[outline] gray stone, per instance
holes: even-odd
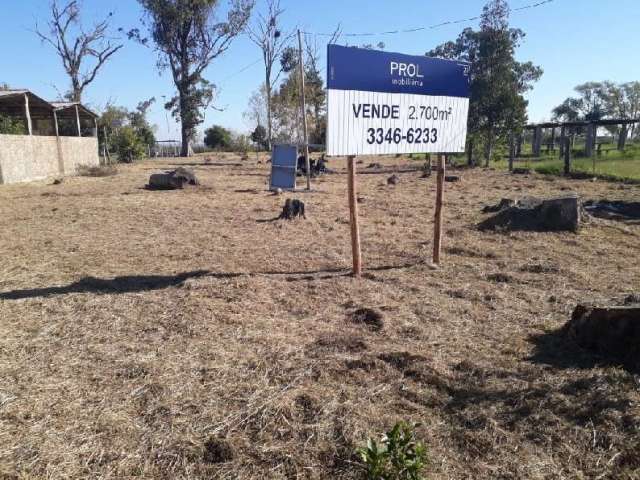
[[[164,190],[183,189],[185,185],[200,185],[193,171],[182,167],[180,167],[175,170],[159,174],[153,174],[150,176],[147,188],[155,190]]]

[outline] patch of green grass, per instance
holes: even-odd
[[[571,161],[572,173],[581,173],[621,180],[640,180],[640,145],[629,145],[623,153],[615,149],[606,149],[594,158],[579,157],[575,151]],[[564,173],[564,162],[559,157],[558,150],[548,155],[544,154],[538,158],[521,158],[516,161],[517,166],[525,166],[541,174],[560,175]],[[508,163],[506,158],[492,164],[501,169],[508,169]]]

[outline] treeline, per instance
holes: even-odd
[[[479,164],[479,158],[483,158],[486,166],[494,156],[497,146],[507,144],[511,136],[518,134],[527,122],[527,109],[528,103],[524,95],[542,75],[542,69],[529,62],[520,62],[515,59],[515,53],[526,35],[523,31],[509,26],[510,9],[506,0],[491,0],[484,7],[478,31],[471,28],[465,28],[455,41],[449,41],[429,51],[426,55],[431,56],[468,62],[470,66],[470,101],[467,144],[466,148],[469,165]]]
[[[616,83],[609,81],[596,82],[592,81],[579,85],[575,87],[576,96],[568,97],[564,102],[552,110],[554,120],[570,122],[579,121],[596,121],[606,119],[638,119],[640,115],[640,81],[636,81],[624,83]],[[629,136],[634,140],[640,133],[636,128],[636,124],[632,124],[629,130]],[[618,134],[621,128],[618,124],[604,127],[612,134]]]

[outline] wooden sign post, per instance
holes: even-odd
[[[362,271],[360,236],[358,218],[358,210],[356,184],[356,156],[348,156],[347,160],[348,174],[348,195],[350,214],[350,220],[353,262],[353,275],[360,278]]]
[[[470,64],[463,62],[329,44],[327,48],[327,120],[326,155],[330,157],[347,157],[351,236],[353,257],[353,272],[356,277],[361,275],[362,269],[356,188],[356,155],[401,155],[439,153],[464,153],[466,144],[470,90]],[[436,201],[435,236],[433,258],[434,263],[440,262],[442,219],[442,202],[444,186],[444,157],[440,154],[438,172],[438,195]],[[302,50],[301,37],[297,49]]]
[[[444,155],[440,154],[439,153],[437,163],[437,176],[436,183],[437,187],[436,194],[436,199],[434,225],[433,261],[437,266],[440,262],[441,245],[442,235],[442,216],[443,202],[444,188],[445,166]]]

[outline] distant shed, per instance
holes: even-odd
[[[89,109],[77,102],[49,102],[27,90],[0,90],[0,116],[6,117],[19,125],[24,125],[24,134],[12,134],[0,133],[0,184],[17,183],[43,179],[56,176],[75,174],[79,165],[99,166],[97,134],[97,115]]]

